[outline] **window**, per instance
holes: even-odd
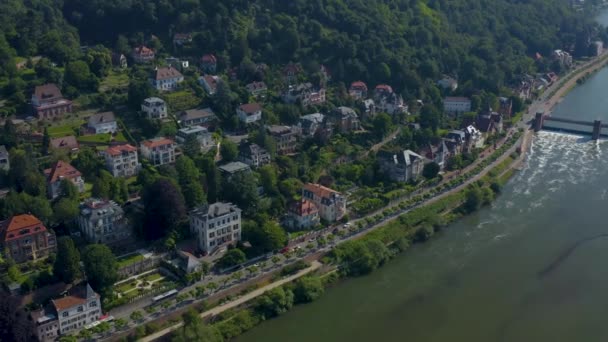
[[[77,310],[79,312],[83,312],[84,310],[83,306],[79,306]]]
[[[91,301],[93,302],[90,302],[89,306],[92,307],[97,307],[97,302],[95,301]]]
[[[70,312],[65,311],[67,312],[63,312],[62,315],[62,317],[68,317],[69,313]]]

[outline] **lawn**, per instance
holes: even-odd
[[[136,280],[132,280],[130,281],[129,281],[119,285],[116,289],[116,292],[120,292],[120,293],[124,294],[136,288],[137,281]]]
[[[99,91],[101,92],[105,92],[109,90],[115,89],[119,89],[128,87],[129,83],[129,78],[127,72],[117,72],[112,70],[107,77],[102,80],[100,84]]]
[[[72,135],[75,135],[80,126],[85,123],[83,120],[74,120],[71,122],[65,123],[61,125],[53,126],[49,126],[48,129],[49,136],[52,138],[61,137]]]
[[[148,282],[152,282],[159,279],[163,278],[163,275],[157,272],[143,276],[145,277],[139,279]]]
[[[138,253],[133,253],[135,254],[131,254],[123,256],[117,259],[118,264],[118,268],[126,267],[127,266],[140,261],[144,259],[144,256]]]
[[[103,133],[105,134],[100,134],[81,136],[76,139],[80,142],[83,142],[108,145],[112,140],[112,135],[109,133]],[[123,132],[120,132],[115,136],[114,141],[121,142],[125,142],[127,141],[125,137],[122,133]]]

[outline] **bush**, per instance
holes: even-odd
[[[297,273],[297,272],[310,266],[310,263],[307,262],[302,260],[298,260],[298,261],[292,264],[283,267],[280,273],[280,276],[283,277],[289,276]]]

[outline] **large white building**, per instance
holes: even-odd
[[[126,241],[130,237],[132,232],[125,217],[124,212],[120,205],[112,201],[105,201],[97,199],[89,199],[81,204],[80,209],[80,214],[77,220],[79,228],[85,239],[91,243],[99,243],[111,245]]]
[[[144,100],[141,106],[141,110],[145,113],[148,119],[165,119],[168,115],[167,111],[167,107],[165,101],[157,97],[152,97]]]
[[[139,171],[141,165],[138,160],[137,149],[129,144],[112,146],[105,150],[104,155],[107,168],[114,177],[130,177],[136,175]]]
[[[471,99],[464,97],[446,97],[443,102],[444,108],[444,113],[448,114],[456,115],[472,111],[471,110]]]
[[[141,142],[140,146],[140,150],[142,155],[145,159],[149,160],[153,166],[159,166],[167,164],[174,163],[176,158],[175,151],[176,145],[174,141],[170,139],[161,137]]]
[[[241,211],[235,204],[218,202],[217,203],[202,206],[190,212],[190,229],[192,233],[196,234],[199,249],[207,253],[211,253],[223,246],[234,244],[241,240]]]
[[[50,305],[46,308],[32,313],[32,317],[35,325],[36,333],[38,340],[43,342],[50,341],[54,341],[61,335],[74,334],[89,325],[99,320],[102,315],[102,311],[100,297],[88,284],[84,284],[71,289],[69,294],[57,299],[52,300]]]

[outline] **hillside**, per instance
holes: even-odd
[[[175,32],[195,32],[194,42],[189,49],[180,53],[195,56],[211,52],[219,56],[221,66],[238,65],[245,58],[271,65],[299,61],[312,71],[318,63],[328,66],[335,80],[348,82],[363,78],[371,83],[388,83],[409,98],[423,97],[426,79],[436,79],[442,73],[456,75],[468,87],[498,91],[499,87],[512,81],[523,72],[534,72],[534,61],[530,58],[536,51],[547,56],[553,48],[573,47],[577,37],[589,38],[594,32],[591,23],[570,9],[565,1],[535,0],[525,1],[503,0],[437,0],[433,1],[389,0],[244,1],[240,0],[217,1],[203,0],[132,0],[120,1],[98,0],[68,0],[62,1],[31,0],[24,2],[13,0],[0,4],[0,62],[14,56],[48,55],[60,65],[74,57],[79,35],[82,45],[103,44],[111,48],[125,49],[125,37],[131,45],[144,42],[151,34],[159,37],[168,53],[172,51],[171,38]],[[3,72],[11,71],[9,65]]]

